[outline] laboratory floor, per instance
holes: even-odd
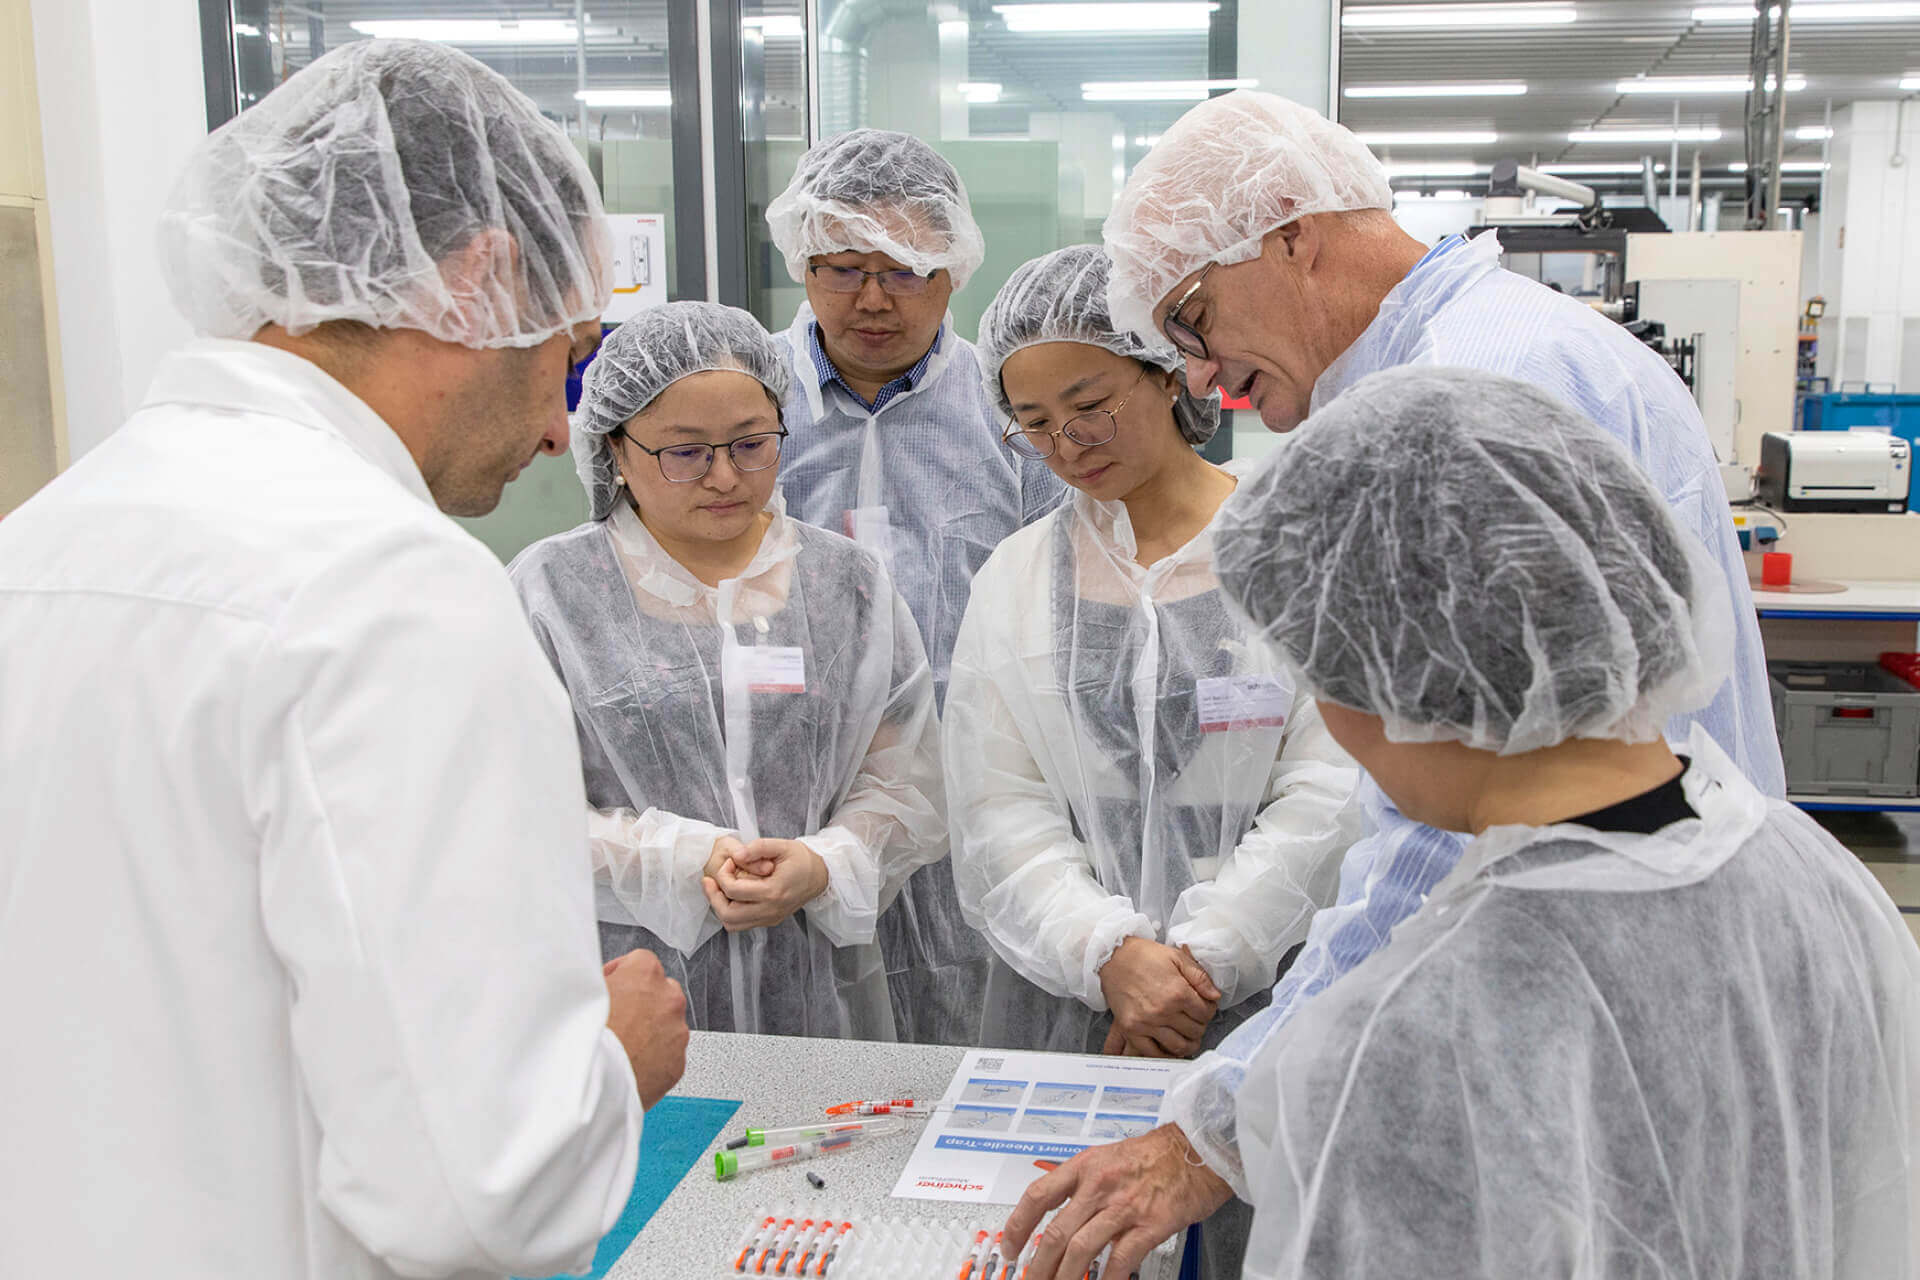
[[[1825,812],[1813,814],[1817,821],[1866,863],[1903,913],[1910,929],[1920,938],[1920,813],[1869,813]]]

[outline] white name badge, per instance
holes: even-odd
[[[886,548],[890,524],[889,509],[885,506],[874,506],[846,510],[843,514],[843,532],[846,537],[870,549],[882,550]]]
[[[737,648],[728,652],[735,671],[728,674],[745,681],[749,693],[800,693],[806,690],[804,652],[800,647],[757,646]]]
[[[1285,726],[1295,692],[1286,678],[1273,674],[1247,674],[1234,676],[1201,678],[1196,686],[1200,730],[1204,733]]]

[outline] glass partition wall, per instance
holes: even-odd
[[[773,330],[789,326],[804,295],[766,233],[765,212],[811,141],[865,125],[912,132],[932,143],[962,174],[987,241],[986,263],[952,303],[956,331],[970,339],[997,288],[1022,261],[1068,244],[1094,242],[1122,184],[1169,124],[1205,97],[1242,86],[1269,88],[1323,109],[1330,105],[1338,0],[532,0],[201,0],[210,126],[255,102],[320,54],[345,42],[391,34],[445,40],[502,72],[573,138],[598,179],[610,214],[659,214],[664,224],[667,297],[711,297],[748,308]],[[540,459],[510,490],[499,511],[469,525],[502,556],[575,523],[586,508],[569,459]],[[1262,449],[1269,442],[1250,413],[1219,436],[1209,456]]]

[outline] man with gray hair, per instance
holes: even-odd
[[[582,773],[568,701],[530,634],[502,565],[441,512],[482,515],[537,453],[565,449],[567,370],[593,350],[610,288],[610,247],[592,178],[567,139],[501,77],[462,53],[417,41],[363,41],[322,58],[201,144],[164,213],[159,248],[173,298],[204,336],[163,363],[142,408],[111,438],[15,512],[0,531],[0,997],[11,1047],[0,1055],[0,1275],[109,1276],[138,1260],[169,1274],[326,1280],[579,1271],[627,1203],[643,1114],[681,1075],[687,1039],[682,994],[644,951],[601,965],[594,930]]]
[[[1041,461],[1018,458],[1001,443],[1003,420],[984,389],[975,347],[954,332],[947,304],[984,260],[985,244],[957,171],[926,142],[905,133],[861,128],[820,142],[801,158],[788,188],[767,207],[771,234],[807,299],[785,336],[796,379],[781,486],[791,511],[803,521],[849,536],[879,554],[919,626],[933,671],[936,700],[944,705],[950,662],[974,575],[1004,537],[1053,509],[1065,489]],[[969,1045],[976,1039],[991,949],[962,918],[949,862],[944,859],[917,871],[879,925],[902,1040]]]
[[[1690,396],[1663,360],[1620,328],[1573,299],[1501,268],[1495,235],[1449,238],[1429,251],[1397,227],[1385,171],[1353,134],[1315,112],[1273,94],[1239,91],[1200,104],[1173,126],[1131,176],[1103,230],[1113,266],[1108,301],[1116,325],[1166,337],[1186,356],[1189,387],[1249,397],[1270,431],[1287,432],[1372,372],[1415,363],[1464,366],[1515,378],[1567,403],[1623,444],[1725,580],[1732,672],[1698,711],[1675,717],[1668,730],[1682,739],[1697,722],[1762,793],[1783,796],[1784,780],[1749,586],[1704,425]],[[1082,1231],[1149,1246],[1248,1189],[1236,1131],[1236,1097],[1251,1058],[1303,1003],[1372,954],[1454,866],[1464,845],[1458,835],[1408,820],[1370,782],[1362,788],[1375,831],[1346,855],[1338,905],[1318,913],[1300,955],[1275,988],[1271,1006],[1198,1062],[1170,1093],[1160,1129],[1125,1143],[1099,1148],[1035,1183],[1006,1226],[1009,1244],[1024,1241],[1047,1208],[1073,1197],[1047,1230],[1062,1240]],[[1048,1280],[1060,1255],[1049,1246],[1031,1280]]]

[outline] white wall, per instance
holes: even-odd
[[[191,330],[169,302],[159,274],[154,245],[158,213],[185,159],[206,129],[198,9],[193,0],[32,0],[32,17],[70,446],[76,458],[105,439],[140,401],[160,356],[191,338]]]
[[[1858,102],[1834,113],[1825,216],[1822,220],[1819,282],[1828,306],[1819,330],[1819,371],[1839,383],[1862,381],[1898,385],[1902,391],[1920,392],[1920,248],[1914,241],[1920,222],[1920,106],[1907,102]]]

